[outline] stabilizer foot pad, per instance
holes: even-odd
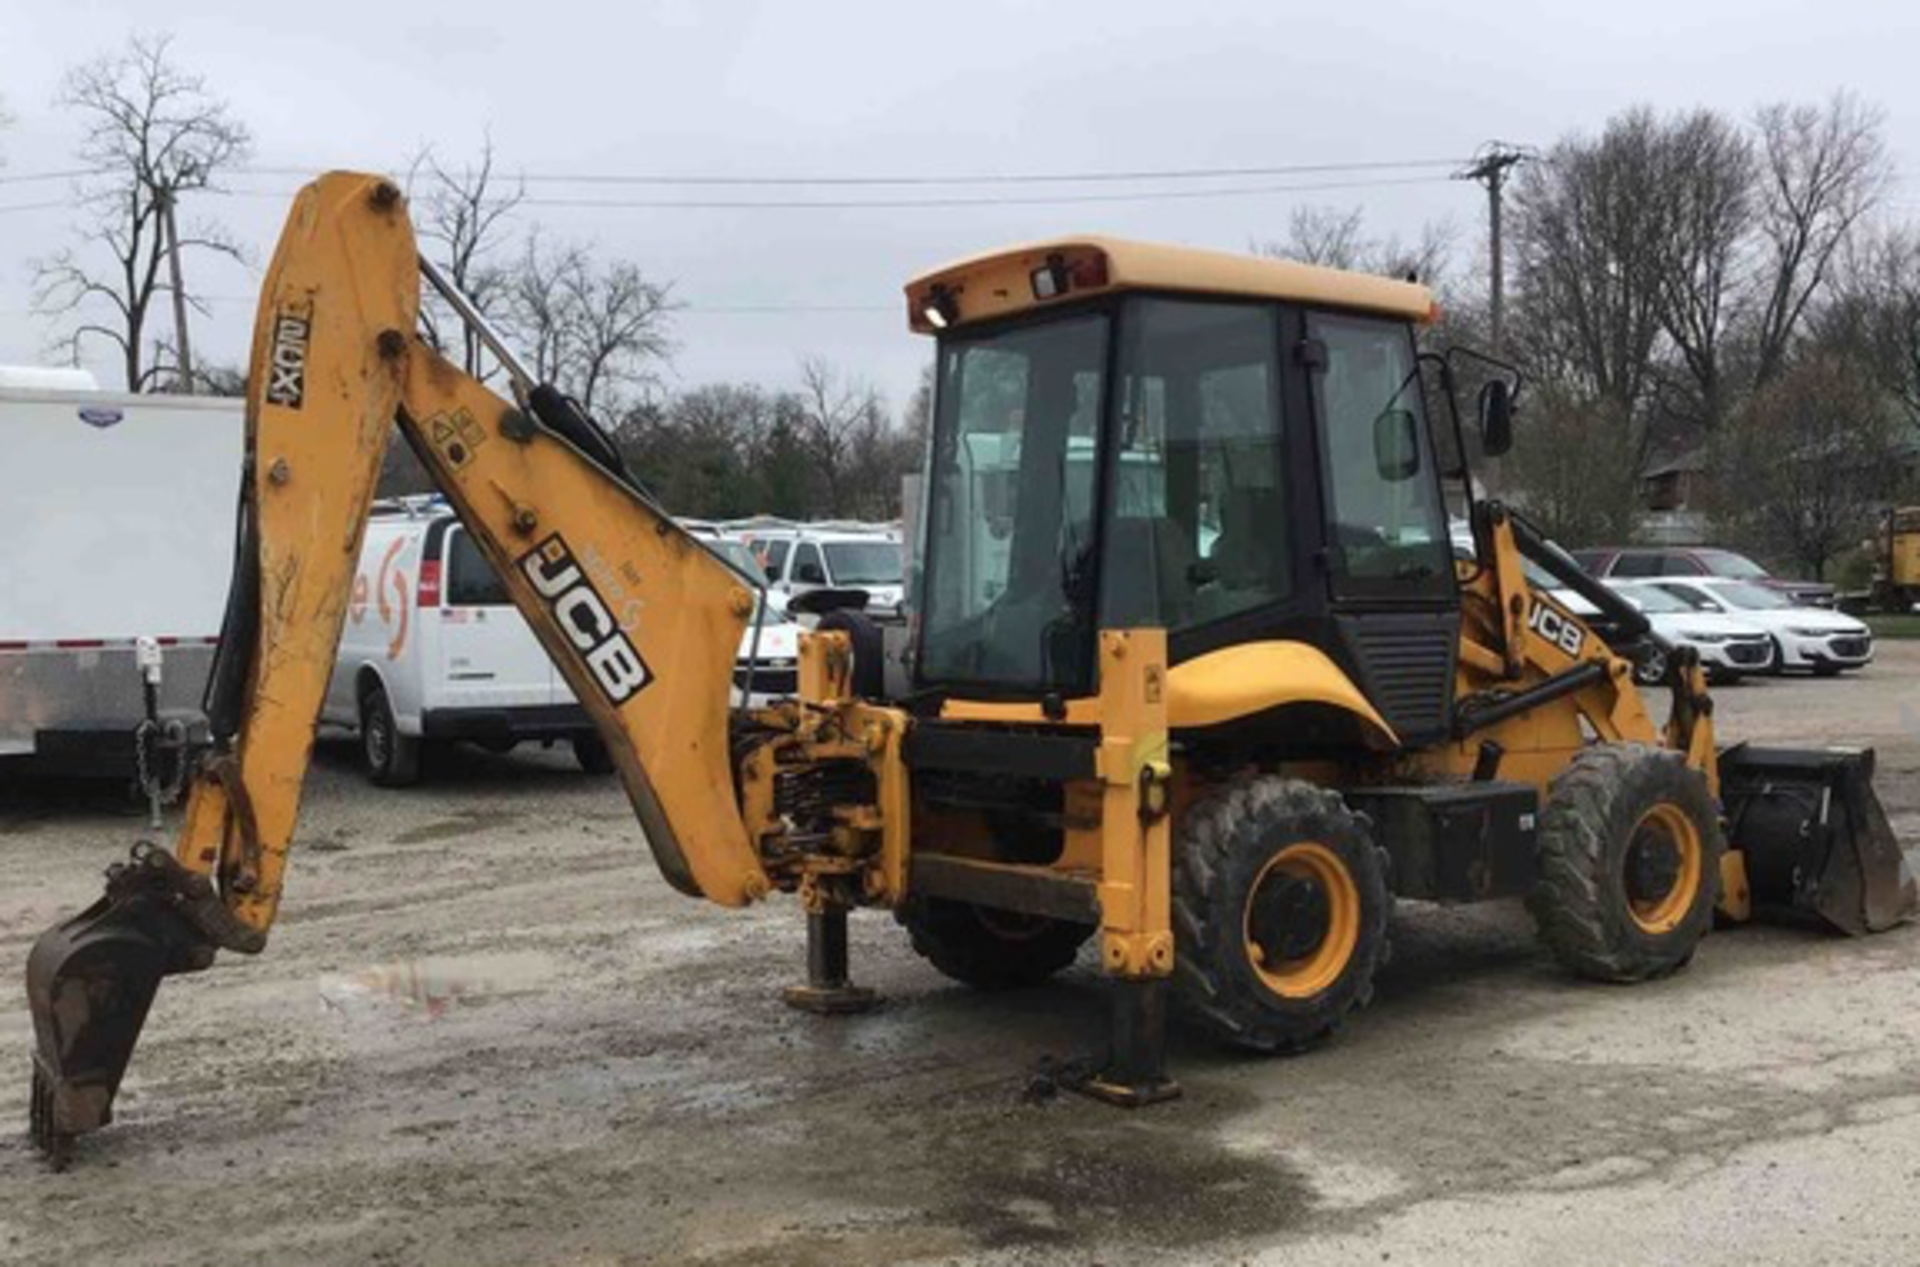
[[[870,1011],[879,1005],[880,998],[873,989],[848,985],[827,987],[797,986],[786,988],[782,994],[783,1001],[793,1009],[819,1015],[847,1015]]]
[[[1180,1098],[1184,1090],[1176,1080],[1166,1078],[1140,1083],[1134,1083],[1112,1080],[1102,1075],[1096,1075],[1081,1082],[1072,1084],[1072,1089],[1099,1101],[1123,1108],[1134,1109]]]

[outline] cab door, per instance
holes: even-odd
[[[1406,744],[1433,742],[1450,733],[1459,627],[1459,600],[1437,460],[1428,423],[1411,330],[1404,321],[1345,313],[1307,312],[1300,358],[1308,373],[1324,500],[1326,541],[1322,557],[1341,655],[1373,703]]]
[[[431,708],[490,709],[541,706],[572,701],[572,695],[559,678],[543,648],[461,525],[449,524],[442,541],[441,588],[438,610],[440,629],[440,700],[428,702]]]

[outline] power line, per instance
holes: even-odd
[[[1453,158],[1426,158],[1302,164],[1028,173],[754,175],[590,172],[524,172],[502,178],[516,184],[665,187],[775,188],[836,187],[928,187],[980,185],[1086,184],[1205,181],[1427,169],[1452,169],[1469,160]],[[116,174],[111,167],[0,175],[0,185],[35,183]],[[308,179],[325,170],[325,166],[246,165],[226,169],[237,175],[275,176]]]
[[[1116,193],[1081,193],[901,198],[792,199],[685,199],[530,197],[517,200],[516,207],[588,210],[677,210],[700,211],[731,210],[785,211],[1068,205],[1203,200],[1429,184],[1448,180],[1447,176],[1435,175],[1381,179],[1167,190],[1145,190]],[[291,191],[246,189],[222,190],[210,188],[199,192],[215,196],[283,200],[291,196]]]
[[[943,175],[899,175],[843,174],[809,176],[634,173],[520,173],[510,178],[516,183],[653,186],[760,187],[1010,185],[1042,184],[1127,183],[1147,181],[1196,181],[1415,169],[1450,169],[1467,160],[1454,158],[1357,161],[1334,163],[1206,168],[1183,168],[1051,173],[974,173]],[[242,170],[250,174],[307,177],[321,169],[306,167],[249,167]]]

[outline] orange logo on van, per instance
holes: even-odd
[[[392,567],[393,561],[404,545],[404,539],[396,539],[389,547],[382,559],[375,586],[379,614],[382,624],[394,627],[387,651],[387,658],[392,661],[398,658],[405,644],[409,627],[409,618],[407,598],[408,588],[407,577],[404,571]],[[389,579],[391,579],[395,603],[389,603]]]
[[[353,624],[358,625],[364,622],[368,601],[368,582],[365,573],[360,573],[355,576],[352,586],[349,607],[349,616]]]

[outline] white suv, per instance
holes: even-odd
[[[501,753],[524,741],[567,740],[584,770],[609,773],[612,761],[591,722],[450,508],[439,498],[410,498],[377,504],[367,529],[321,721],[357,729],[369,777],[382,787],[409,784],[420,778],[422,749],[428,741],[466,740]]]

